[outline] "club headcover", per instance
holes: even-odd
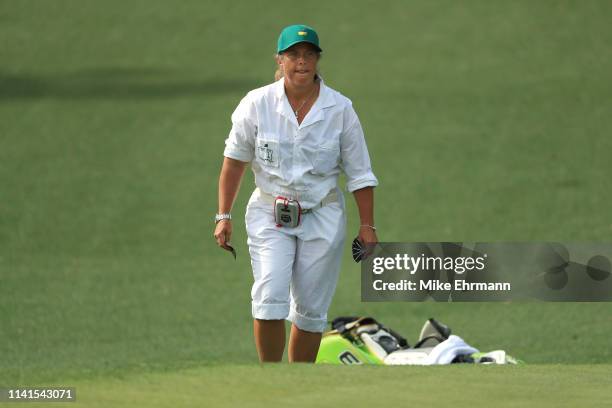
[[[359,262],[364,259],[365,259],[367,253],[366,248],[363,244],[359,239],[357,236],[353,241],[352,244],[352,254],[354,261],[358,263]]]

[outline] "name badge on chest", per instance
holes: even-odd
[[[257,146],[257,155],[259,162],[266,166],[271,167],[279,167],[279,144],[277,141],[267,140],[259,140]]]

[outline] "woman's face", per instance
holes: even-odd
[[[316,48],[312,44],[303,42],[295,45],[282,52],[277,61],[283,71],[285,79],[297,86],[304,86],[312,83],[315,77],[319,55]]]

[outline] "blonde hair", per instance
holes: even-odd
[[[282,70],[278,64],[274,74],[274,80],[277,81],[283,78],[284,74]],[[320,72],[317,66],[317,69],[315,73],[315,81],[319,79],[320,77]],[[274,58],[280,58],[281,54],[276,53],[278,54],[274,54]],[[318,53],[318,59],[317,63],[321,58],[321,53]]]
[[[277,64],[276,72],[275,70],[274,77],[274,81],[278,81],[280,79],[284,76],[282,69]]]

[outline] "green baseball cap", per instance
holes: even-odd
[[[292,25],[284,28],[279,37],[278,42],[277,53],[281,53],[290,47],[301,42],[307,42],[312,44],[317,48],[319,52],[323,52],[319,45],[319,39],[315,30],[311,27],[304,25]]]

